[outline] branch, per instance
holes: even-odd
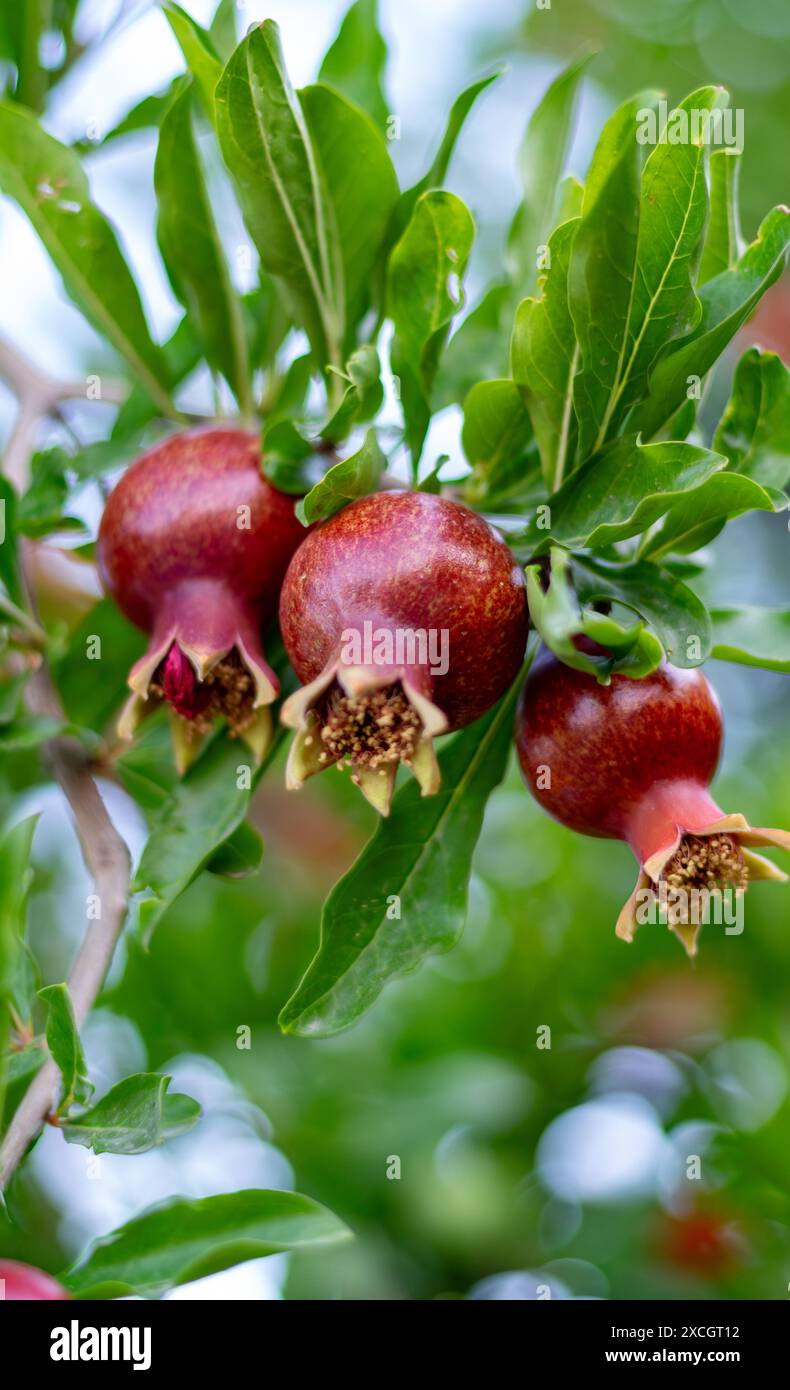
[[[94,780],[86,752],[77,741],[67,738],[53,738],[43,746],[43,757],[60,786],[73,815],[85,862],[92,876],[99,905],[99,918],[90,922],[68,981],[77,1024],[81,1025],[104,984],[126,916],[130,882],[130,858],[126,844],[113,826]],[[15,349],[0,339],[0,371],[19,398],[20,411],[10,450],[17,473],[15,480],[24,483],[29,466],[30,448],[39,419],[68,395],[85,395],[84,384],[73,388],[45,377]],[[25,1093],[0,1147],[0,1197],[31,1143],[35,1140],[59,1096],[61,1074],[49,1056]],[[27,683],[25,699],[31,713],[63,720],[65,713],[46,666],[42,666]]]

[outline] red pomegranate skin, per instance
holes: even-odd
[[[549,814],[571,829],[589,836],[626,839],[647,793],[671,784],[678,798],[698,800],[715,773],[722,745],[723,729],[719,701],[700,669],[682,670],[665,664],[641,680],[615,675],[606,686],[587,673],[569,667],[544,651],[535,662],[522,692],[516,720],[516,745],[524,779],[537,800]],[[700,799],[707,822],[722,814],[710,799]],[[538,768],[550,769],[550,786],[543,787]]]
[[[32,1266],[11,1260],[0,1260],[0,1301],[47,1301],[66,1300],[70,1297],[67,1291],[51,1276]]]
[[[371,621],[374,628],[448,630],[449,667],[446,674],[431,676],[426,669],[410,673],[415,684],[445,715],[448,729],[460,728],[484,714],[507,689],[522,666],[528,626],[523,574],[503,540],[484,519],[455,501],[432,494],[395,490],[366,496],[347,506],[306,537],[288,567],[280,599],[280,625],[288,655],[303,685],[315,679],[338,653],[343,633]]]
[[[270,703],[280,688],[261,647],[261,629],[274,615],[286,565],[306,533],[294,514],[294,499],[278,491],[262,476],[258,435],[232,427],[214,426],[175,434],[143,455],[125,473],[109,497],[100,527],[97,552],[99,570],[105,586],[129,620],[152,636],[147,652],[130,673],[129,683],[139,700],[145,700],[153,673],[171,652],[163,686],[175,709],[186,718],[195,717],[201,710],[200,683],[218,662],[235,649],[256,680],[257,704]],[[191,663],[199,680],[193,683],[185,658]]]
[[[177,586],[195,581],[216,581],[263,622],[274,615],[284,571],[305,530],[294,515],[293,499],[270,485],[260,472],[260,444],[257,434],[232,428],[212,427],[174,435],[145,453],[123,475],[107,502],[99,533],[98,562],[103,581],[127,617],[138,627],[150,633],[163,603]],[[250,529],[237,526],[238,507],[250,506]]]

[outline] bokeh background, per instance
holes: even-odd
[[[708,927],[694,965],[661,928],[645,927],[630,949],[613,936],[617,911],[633,880],[633,862],[624,846],[574,837],[539,813],[512,771],[489,805],[472,877],[469,920],[460,946],[389,989],[360,1026],[333,1041],[282,1038],[275,1018],[316,948],[321,901],[371,833],[373,816],[341,777],[321,777],[290,798],[276,769],[266,778],[251,815],[267,845],[260,875],[234,884],[204,875],[160,924],[148,954],[128,935],[84,1040],[100,1091],[131,1071],[161,1069],[204,1105],[204,1119],[193,1133],[145,1156],[96,1158],[47,1130],[12,1195],[13,1226],[0,1220],[0,1250],[56,1271],[99,1235],[163,1196],[292,1185],[325,1202],[352,1225],[358,1239],[339,1251],[259,1261],[178,1291],[177,1297],[364,1299],[453,1298],[787,1298],[790,1287],[790,900],[787,888],[760,884],[748,895],[743,936]],[[528,116],[562,62],[589,39],[600,49],[583,96],[570,167],[582,175],[600,124],[619,98],[646,84],[679,98],[703,82],[722,81],[746,115],[742,221],[747,235],[783,193],[790,120],[790,10],[779,0],[748,6],[728,0],[567,0],[544,11],[516,0],[381,0],[381,24],[391,47],[388,91],[402,131],[393,153],[404,184],[419,176],[453,95],[472,77],[505,58],[510,71],[480,102],[461,141],[448,181],[474,211],[480,229],[468,287],[472,304],[501,267],[505,237],[518,197],[517,150]],[[53,92],[45,123],[62,140],[108,131],[140,97],[163,87],[182,67],[177,47],[155,5],[82,0],[76,33],[97,43]],[[728,738],[718,800],[759,824],[790,825],[788,677],[711,663],[710,674],[724,701]],[[76,942],[88,887],[64,807],[35,764],[17,757],[0,766],[0,816],[5,824],[39,810],[29,934],[48,981],[64,978]],[[42,249],[22,216],[0,201],[3,272],[0,329],[46,369],[73,376],[103,360],[104,350],[66,299]],[[87,156],[94,197],[120,228],[156,330],[164,337],[179,318],[155,249],[154,135],[142,131]],[[787,528],[781,516],[736,521],[712,550],[707,597],[772,604],[790,602]],[[249,0],[238,8],[239,31],[266,15],[278,20],[294,84],[312,80],[344,10],[342,0]],[[786,279],[740,339],[789,351]],[[143,816],[120,787],[102,788],[136,855],[146,837]],[[106,431],[110,410],[69,404],[67,422],[85,441]],[[460,462],[458,411],[437,420],[429,444]],[[0,432],[7,435],[15,407],[0,386]],[[231,206],[223,209],[229,246],[244,242]],[[706,404],[713,415],[728,391],[726,368]],[[81,514],[95,521],[101,498],[87,488]],[[212,4],[188,0],[186,9],[206,23]],[[198,377],[189,387],[204,408],[208,383]],[[237,1047],[237,1029],[251,1028],[251,1048]]]

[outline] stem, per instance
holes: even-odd
[[[43,745],[42,753],[71,810],[87,868],[93,878],[99,906],[98,918],[90,922],[68,980],[77,1026],[83,1022],[104,984],[126,917],[130,883],[130,859],[127,846],[113,826],[91,772],[86,752],[76,740],[56,737]],[[0,339],[0,372],[20,399],[20,415],[14,434],[16,483],[24,485],[29,467],[29,456],[39,419],[67,395],[85,395],[82,383],[78,390],[46,378],[9,344]],[[22,1097],[0,1148],[0,1196],[4,1192],[15,1168],[39,1133],[58,1099],[61,1073],[49,1057]],[[65,713],[45,664],[32,676],[26,688],[25,701],[30,712],[63,721]]]

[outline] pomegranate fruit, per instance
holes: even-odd
[[[632,847],[640,866],[636,887],[617,920],[617,935],[630,942],[640,919],[637,911],[654,900],[664,909],[668,924],[691,955],[695,954],[704,908],[713,889],[731,889],[737,900],[751,879],[787,879],[772,862],[752,852],[755,846],[769,845],[790,849],[790,833],[783,830],[752,828],[741,814],[724,814],[707,789],[718,764],[723,731],[719,702],[701,670],[682,670],[665,664],[643,680],[614,675],[609,686],[543,652],[536,661],[522,691],[516,721],[516,745],[525,782],[541,806],[564,825],[584,835],[622,839]]]
[[[255,434],[230,427],[209,427],[177,434],[149,450],[129,468],[108,498],[99,533],[98,562],[104,585],[127,617],[151,636],[147,651],[130,672],[129,685],[133,693],[120,718],[119,734],[130,738],[146,707],[164,700],[171,706],[177,759],[182,771],[217,714],[226,716],[232,732],[242,737],[260,758],[272,736],[269,706],[279,692],[279,681],[265,660],[260,630],[275,614],[280,587],[289,559],[306,533],[294,514],[293,499],[274,488],[261,474],[259,440]]]
[[[13,1260],[0,1260],[0,1301],[45,1301],[66,1300],[70,1297],[67,1291],[51,1276],[36,1268]]]
[[[482,518],[460,504],[433,494],[397,490],[374,494],[355,501],[307,536],[289,564],[280,599],[280,623],[286,650],[303,686],[283,704],[282,721],[297,730],[288,763],[287,786],[298,788],[306,778],[332,764],[351,764],[353,780],[381,814],[387,814],[399,762],[408,765],[426,795],[437,791],[441,779],[432,741],[436,735],[471,723],[487,711],[514,680],[523,659],[528,627],[523,575],[500,536]]]

